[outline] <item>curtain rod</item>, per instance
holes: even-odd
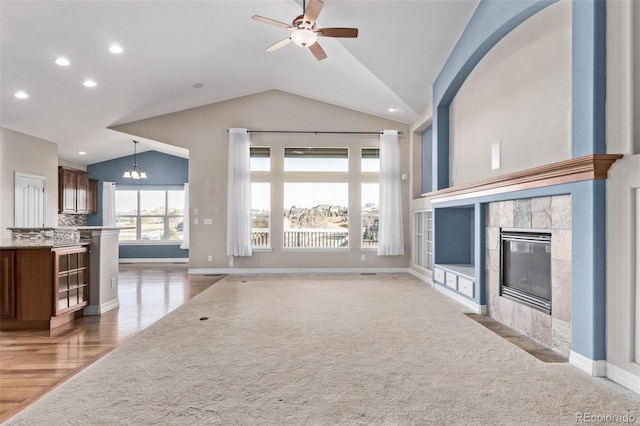
[[[384,132],[370,132],[348,131],[302,131],[280,130],[247,130],[248,133],[275,133],[298,134],[316,134],[314,135],[323,134],[340,134],[363,135],[380,135]],[[403,135],[403,131],[398,131],[398,135]]]

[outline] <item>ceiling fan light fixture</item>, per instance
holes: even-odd
[[[304,28],[300,28],[302,29],[297,29],[292,32],[291,37],[295,44],[302,47],[307,47],[313,45],[317,40],[317,34],[311,30]]]

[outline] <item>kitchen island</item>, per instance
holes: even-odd
[[[79,227],[75,228],[9,228],[13,239],[0,241],[0,329],[52,328],[83,315],[98,315],[119,306],[117,282],[118,272],[118,236],[121,228],[109,227]]]
[[[90,280],[90,242],[22,241],[12,239],[0,242],[0,329],[50,329],[83,315],[83,308],[89,304]]]

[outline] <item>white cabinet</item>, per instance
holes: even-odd
[[[449,287],[455,289],[457,289],[457,276],[454,272],[447,271],[445,275],[446,275],[446,279],[445,284]]]
[[[476,295],[475,282],[475,269],[474,265],[436,264],[434,267],[433,279],[435,283],[446,287],[468,298],[474,299]]]
[[[474,282],[464,277],[460,276],[459,278],[458,276],[458,291],[463,294],[471,298],[474,298],[475,294],[474,289]]]

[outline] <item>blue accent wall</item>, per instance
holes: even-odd
[[[445,208],[445,209],[434,209],[434,247],[438,247],[434,254],[434,262],[440,264],[473,264],[475,259],[473,250],[475,245],[474,216],[474,212],[472,208]]]
[[[592,154],[606,154],[605,133],[606,79],[606,0],[582,0],[572,2],[572,154],[574,158]]]
[[[146,170],[148,178],[144,180],[135,180],[122,178],[124,171],[132,166],[134,159],[132,155],[89,165],[87,169],[90,178],[98,180],[98,213],[88,216],[88,226],[102,226],[102,182],[115,182],[117,187],[121,185],[134,186],[138,189],[151,189],[161,186],[175,185],[181,187],[188,182],[188,159],[177,157],[154,151],[148,151],[137,154],[137,164]],[[120,258],[188,258],[189,254],[188,250],[181,249],[174,243],[166,245],[137,243],[129,245],[120,245]]]
[[[605,319],[606,271],[606,220],[605,215],[606,197],[604,180],[590,180],[489,196],[444,202],[434,202],[434,255],[436,263],[475,263],[480,296],[479,303],[484,305],[484,225],[485,203],[520,198],[530,198],[568,193],[572,195],[572,351],[593,360],[606,360]],[[449,106],[465,80],[482,58],[507,34],[527,19],[558,0],[521,0],[517,1],[481,0],[471,19],[433,85],[432,150],[432,191],[449,188]],[[573,158],[594,154],[606,153],[605,127],[606,75],[606,0],[581,0],[572,2],[572,154]],[[472,214],[466,219],[473,224],[474,238],[466,238],[464,230],[456,229],[456,224],[461,224],[465,209]],[[428,169],[428,165],[423,165],[422,170]],[[465,261],[468,254],[471,261]]]
[[[421,172],[421,193],[432,192],[432,173],[431,169],[432,161],[432,139],[433,137],[432,126],[430,126],[421,133],[421,165],[422,163]]]

